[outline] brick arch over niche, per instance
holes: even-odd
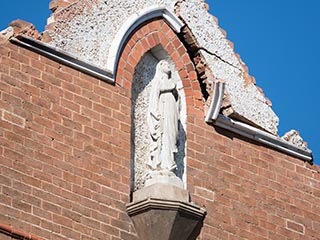
[[[174,64],[179,75],[184,89],[187,109],[187,116],[196,114],[203,118],[204,114],[203,110],[202,95],[194,65],[191,60],[184,45],[176,34],[163,19],[156,19],[138,27],[127,41],[123,48],[122,52],[119,59],[116,76],[116,84],[130,90],[135,69],[144,54],[159,45],[166,51]]]
[[[118,62],[116,77],[116,84],[124,89],[131,94],[131,100],[135,102],[136,96],[132,91],[136,88],[135,71],[139,71],[141,62],[151,51],[159,59],[166,59],[170,58],[170,62],[174,65],[177,76],[181,82],[179,87],[183,92],[182,107],[184,114],[180,115],[179,126],[179,137],[178,152],[176,156],[177,166],[177,175],[184,183],[187,188],[187,161],[188,156],[185,143],[187,138],[190,138],[188,128],[192,126],[193,118],[204,119],[202,95],[194,66],[185,47],[176,34],[163,19],[156,19],[145,24],[136,29],[124,46]],[[131,180],[130,188],[132,192],[140,188],[144,183],[144,177],[140,178],[146,173],[143,162],[145,157],[143,144],[139,151],[135,147],[131,148]],[[144,127],[138,128],[143,140],[145,135]],[[131,141],[135,142],[137,136],[131,131]],[[136,128],[133,120],[131,123],[132,131]],[[141,136],[139,136],[137,141],[141,143],[145,141],[140,141]],[[135,109],[132,101],[132,111]],[[142,122],[139,120],[139,127]]]

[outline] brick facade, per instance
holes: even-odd
[[[0,136],[1,142],[0,181],[1,187],[0,222],[25,232],[34,234],[44,239],[130,239],[124,235],[134,231],[125,211],[125,203],[129,202],[130,162],[130,108],[129,91],[119,86],[114,86],[93,78],[25,49],[9,43],[1,47],[1,121]]]
[[[203,227],[198,239],[320,239],[320,181],[319,168],[226,131],[205,123],[202,96],[194,65],[184,45],[174,31],[162,20],[154,20],[140,27],[130,38],[123,49],[118,66],[115,86],[94,78],[9,42],[0,46],[1,61],[0,70],[0,222],[0,239],[10,239],[21,235],[26,239],[82,239],[126,239],[138,239],[134,227],[125,210],[125,205],[130,202],[130,162],[131,84],[135,67],[144,54],[157,45],[161,45],[172,59],[183,83],[187,108],[187,185],[192,201],[206,208],[207,212]]]

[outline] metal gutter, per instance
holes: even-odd
[[[221,114],[219,114],[224,94],[225,86],[225,82],[221,81],[214,82],[214,86],[212,98],[209,109],[207,115],[205,119],[206,122],[225,129],[245,137],[253,140],[259,143],[263,144],[295,157],[302,159],[311,163],[313,162],[312,151],[308,149],[306,150],[297,147],[286,141],[282,139],[278,136],[273,135],[267,132],[254,127],[239,121],[232,119]]]
[[[106,82],[113,84],[115,83],[112,73],[111,73],[91,64],[85,62],[67,53],[48,44],[32,38],[20,35],[21,36],[14,37],[10,39],[11,42],[36,52],[53,60],[78,70],[92,76],[100,79]]]
[[[224,94],[225,88],[225,82],[221,80],[216,80],[218,81],[214,81],[213,86],[213,92],[211,101],[207,115],[205,119],[206,122],[211,122],[216,119],[220,111]]]
[[[256,128],[249,125],[232,119],[219,114],[217,118],[213,124],[216,126],[223,128],[240,135],[246,137],[255,141],[271,147],[280,151],[288,154],[295,157],[302,159],[311,163],[313,162],[312,151],[308,149],[309,150],[304,150],[297,147],[288,142],[283,140],[279,137],[273,135],[269,133]]]

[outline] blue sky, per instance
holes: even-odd
[[[320,34],[319,30],[320,18],[320,0],[292,0],[288,1],[270,0],[266,1],[246,0],[209,0],[210,12],[219,19],[219,24],[227,33],[227,38],[234,43],[236,51],[249,68],[249,73],[256,78],[257,84],[264,90],[265,94],[273,103],[273,109],[280,118],[279,132],[281,136],[286,132],[292,129],[298,130],[313,152],[315,163],[320,164],[320,133],[319,129],[320,107],[319,93],[320,87],[320,79],[318,71],[320,67]],[[50,0],[35,0],[31,1],[13,0],[3,0],[1,4],[0,29],[5,29],[12,20],[20,18],[34,24],[39,31],[43,31],[46,21],[50,14],[48,7]]]
[[[266,1],[242,0],[209,0],[210,12],[219,19],[219,24],[227,33],[227,38],[233,42],[236,50],[249,68],[249,73],[256,78],[257,85],[263,89],[266,95],[273,103],[273,109],[280,119],[279,132],[281,136],[286,132],[292,129],[298,130],[313,152],[314,162],[320,165],[320,120],[320,101],[319,97],[320,81],[318,70],[320,70],[320,34],[319,30],[320,18],[320,0],[292,0],[288,1],[270,0]]]

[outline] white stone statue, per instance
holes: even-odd
[[[174,155],[177,151],[177,145],[176,147],[178,132],[179,108],[179,99],[176,84],[171,77],[171,72],[168,61],[162,60],[156,65],[156,72],[151,84],[152,84],[151,88],[147,121],[149,128],[151,140],[150,149],[150,157],[147,165],[154,171],[170,174],[177,168]]]

